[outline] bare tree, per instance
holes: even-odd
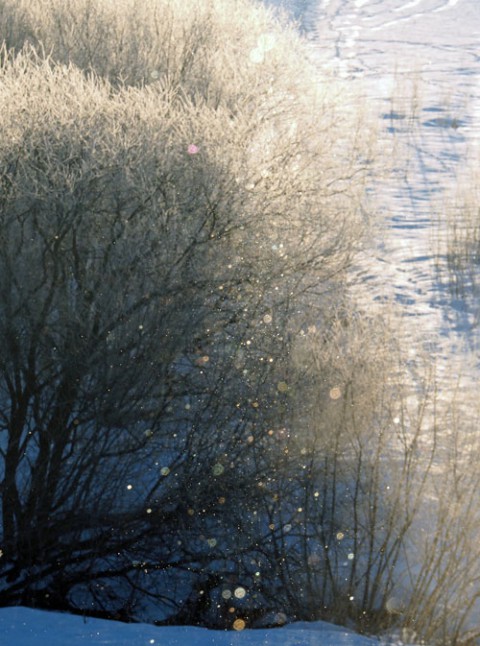
[[[319,210],[319,182],[312,163],[318,152],[313,142],[303,149],[310,122],[300,124],[305,134],[285,131],[285,112],[297,105],[287,101],[269,116],[260,109],[250,117],[199,106],[178,90],[161,85],[153,89],[113,91],[107,82],[86,78],[80,71],[43,62],[30,53],[8,59],[2,70],[0,326],[2,340],[0,402],[2,545],[0,602],[97,609],[133,616],[138,599],[152,598],[172,609],[192,576],[217,556],[234,549],[243,554],[254,542],[255,504],[261,474],[274,468],[277,450],[264,450],[260,463],[251,458],[251,445],[286,405],[285,358],[296,328],[294,313],[340,274],[348,262],[355,234],[345,235],[347,195],[340,176],[341,191],[327,184]],[[241,515],[253,519],[243,541],[232,542],[232,530]],[[179,593],[165,594],[163,581],[173,572],[182,573]],[[272,146],[271,135],[277,130],[281,139]]]

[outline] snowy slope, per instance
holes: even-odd
[[[282,628],[267,630],[248,630],[236,632],[213,631],[201,628],[181,627],[158,627],[142,624],[126,624],[57,613],[50,613],[24,608],[0,608],[0,646],[81,646],[94,645],[127,646],[275,646],[279,643],[283,646],[371,646],[378,642],[355,634],[344,629],[321,622],[293,624]]]

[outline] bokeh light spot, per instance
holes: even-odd
[[[239,618],[235,620],[233,624],[233,629],[237,631],[241,631],[245,629],[246,625],[245,621],[242,619]]]
[[[246,596],[246,592],[245,588],[241,587],[237,587],[234,592],[234,596],[238,599],[242,599]]]
[[[272,33],[264,33],[259,36],[257,43],[257,47],[265,52],[269,51],[275,47],[276,41],[276,36]]]
[[[336,400],[340,398],[341,396],[341,389],[338,387],[334,387],[330,390],[329,395],[332,400]]]
[[[215,476],[219,476],[223,474],[225,469],[223,465],[219,463],[216,463],[213,468],[212,471],[213,475]]]

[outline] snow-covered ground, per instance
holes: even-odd
[[[297,19],[311,41],[319,66],[333,74],[352,98],[351,109],[361,109],[378,130],[379,148],[391,166],[382,178],[376,176],[372,185],[372,205],[380,215],[376,236],[365,249],[352,279],[353,291],[366,311],[386,301],[394,305],[402,320],[401,329],[411,350],[427,350],[436,362],[439,373],[469,372],[467,382],[476,383],[480,374],[480,335],[478,294],[454,294],[452,282],[457,278],[448,271],[446,256],[445,210],[455,196],[465,167],[478,158],[480,138],[480,1],[474,0],[265,0],[270,4],[284,7]]]
[[[321,622],[292,624],[281,628],[266,630],[222,631],[213,631],[201,628],[183,627],[159,627],[143,624],[128,624],[56,613],[50,613],[29,609],[16,607],[0,609],[0,645],[5,646],[80,646],[99,645],[122,646],[273,646],[281,643],[284,646],[371,646],[379,642],[355,634],[342,628]]]

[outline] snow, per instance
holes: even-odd
[[[99,645],[130,646],[273,646],[280,643],[284,646],[368,646],[379,642],[353,633],[343,628],[322,622],[290,624],[281,628],[263,630],[225,631],[214,631],[202,628],[180,626],[160,627],[144,624],[130,624],[41,611],[20,607],[0,608],[0,626],[1,644],[7,646],[76,646]]]
[[[452,295],[452,278],[446,265],[446,235],[442,211],[458,190],[463,169],[478,156],[480,120],[480,61],[478,54],[478,37],[480,33],[480,3],[475,0],[308,0],[269,0],[271,4],[282,6],[300,21],[311,42],[319,67],[330,71],[344,87],[346,98],[351,94],[352,105],[345,108],[358,111],[358,97],[362,98],[364,111],[378,127],[378,138],[388,159],[396,160],[396,166],[372,187],[375,196],[372,203],[379,212],[384,225],[360,258],[352,283],[360,306],[367,312],[388,301],[399,305],[403,334],[408,346],[414,337],[416,347],[435,351],[431,358],[455,373],[470,363],[472,351],[480,348],[480,316],[477,297],[455,299]],[[478,380],[478,366],[471,377],[474,383]]]
[[[476,166],[479,153],[480,106],[480,59],[478,55],[478,36],[480,32],[480,3],[476,0],[319,0],[312,0],[303,21],[320,66],[331,71],[352,97],[352,110],[358,109],[358,96],[362,97],[365,112],[378,126],[379,147],[394,164],[384,178],[376,178],[372,190],[372,204],[380,216],[376,238],[366,245],[352,276],[352,290],[362,311],[389,310],[398,316],[399,340],[430,356],[436,368],[440,386],[447,397],[456,387],[457,375],[461,375],[465,401],[475,391],[480,371],[480,313],[477,290],[467,287],[463,296],[457,296],[456,280],[447,264],[448,240],[445,213],[463,184],[469,184],[462,174],[471,165]],[[284,7],[304,5],[296,0],[275,0]]]

